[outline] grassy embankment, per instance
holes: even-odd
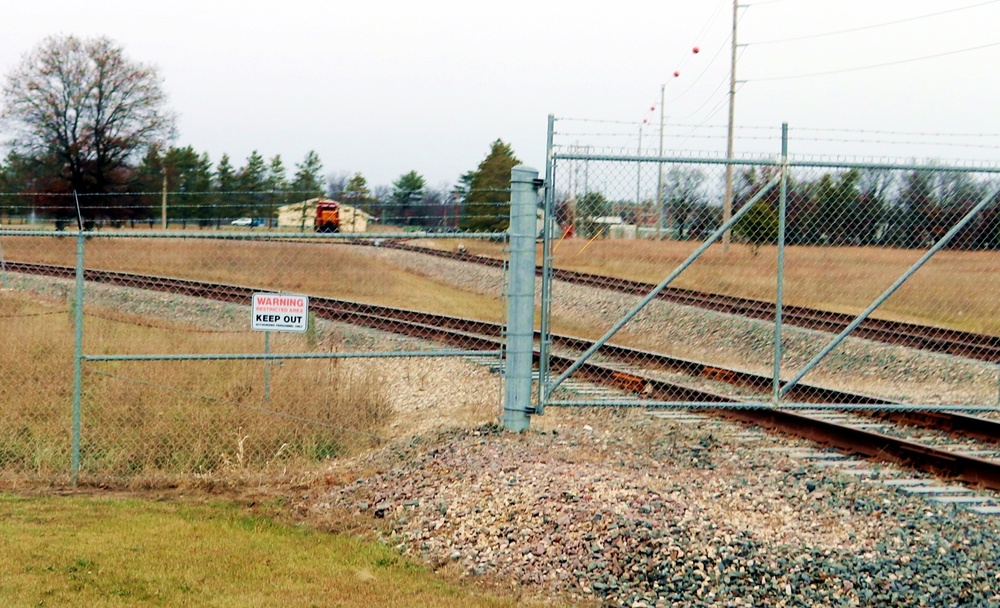
[[[194,504],[181,501],[148,501],[75,497],[26,498],[0,494],[0,568],[4,573],[0,587],[0,606],[114,607],[119,606],[203,606],[226,607],[277,606],[334,606],[368,608],[372,606],[497,607],[524,605],[519,601],[479,593],[453,583],[406,559],[386,545],[284,525],[231,504]]]

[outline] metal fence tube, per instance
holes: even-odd
[[[6,289],[8,285],[7,269],[2,247],[2,242],[0,242],[0,278],[2,278],[2,287]]]
[[[770,401],[742,401],[726,402],[704,401],[659,401],[647,399],[638,399],[620,398],[616,399],[559,400],[558,405],[564,407],[631,407],[655,409],[718,410],[730,411],[745,410],[776,410]],[[881,404],[793,402],[788,402],[781,405],[781,410],[829,411],[886,412],[941,412],[952,413],[957,409],[953,405],[915,404]],[[991,405],[976,406],[962,406],[962,413],[977,412],[994,412],[995,408]]]
[[[989,193],[943,236],[914,264],[819,353],[791,380],[781,390],[781,397],[786,394],[810,371],[864,321],[904,283],[934,255],[943,248],[979,213],[992,202],[1000,191],[1000,186],[996,186]]]
[[[264,365],[264,402],[268,403],[270,399],[271,379],[270,370],[271,372],[270,345],[270,331],[264,331],[264,351],[265,357],[263,365]]]
[[[680,156],[654,156],[603,154],[561,151],[554,153],[554,158],[561,160],[626,162],[631,163],[652,163],[661,162],[671,164],[678,164],[774,166],[778,165],[780,161],[769,159],[750,157],[726,159],[728,158]],[[788,163],[790,168],[843,168],[847,166],[863,169],[886,170],[935,171],[949,173],[967,173],[1000,174],[1000,167],[992,165],[948,165],[938,166],[915,163],[865,162],[830,161],[799,159],[790,159]]]
[[[778,213],[777,273],[775,305],[774,353],[772,384],[772,397],[776,408],[780,400],[780,377],[782,354],[782,324],[786,225],[787,198],[788,124],[782,123],[782,159],[781,180]]]
[[[129,238],[195,240],[252,241],[356,241],[369,242],[379,240],[392,240],[400,238],[400,232],[330,233],[307,233],[287,231],[253,232],[240,232],[232,231],[214,232],[174,231],[168,232],[152,231],[116,230],[110,231],[88,231],[87,236],[92,239],[107,239],[111,240]],[[64,237],[68,234],[64,231],[4,229],[0,227],[0,236],[22,236],[37,237],[41,236]],[[450,234],[448,238],[459,239],[493,240],[505,238],[506,232],[456,232]],[[406,232],[406,240],[429,239],[439,239],[443,236],[438,232],[422,231]]]
[[[636,315],[699,257],[717,240],[734,225],[760,200],[776,185],[780,182],[781,176],[774,177],[736,213],[707,238],[688,258],[660,283],[598,340],[574,363],[555,380],[548,388],[549,394],[576,371],[616,333]]]
[[[536,170],[521,165],[513,168],[511,178],[510,225],[509,229],[510,251],[509,278],[507,300],[508,318],[507,323],[506,368],[503,423],[506,430],[518,432],[528,429],[530,422],[532,369],[533,361],[536,245],[537,225],[536,209],[537,195],[535,183],[539,174]]]
[[[73,486],[77,484],[80,466],[81,430],[82,386],[83,341],[84,273],[84,253],[85,237],[81,226],[77,234],[76,255],[75,288],[73,305],[74,325],[73,400],[72,407],[72,425],[71,474]]]
[[[555,224],[555,202],[553,145],[555,118],[550,114],[548,118],[547,146],[545,184],[543,194],[542,271],[541,282],[541,307],[538,375],[539,379],[535,410],[535,414],[543,414],[547,397],[545,380],[549,373],[549,363],[548,354],[551,347],[550,340],[550,320],[552,299],[551,290],[552,277],[551,252]]]
[[[493,356],[500,355],[502,351],[498,350],[432,350],[424,351],[373,352],[369,351],[300,353],[226,353],[204,354],[158,354],[136,355],[83,355],[82,360],[88,362],[127,362],[178,361],[241,361],[310,360],[355,359],[364,358],[427,358]]]

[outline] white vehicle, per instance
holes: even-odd
[[[263,226],[264,224],[263,220],[260,220],[249,217],[242,217],[238,219],[231,221],[229,225],[238,226],[248,226],[252,228],[255,226]]]

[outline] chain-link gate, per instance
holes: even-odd
[[[633,154],[598,154],[583,146],[550,144],[545,210],[548,227],[543,246],[541,377],[538,411],[550,405],[646,405],[662,407],[746,407],[993,410],[1000,399],[1000,280],[995,269],[1000,260],[1000,169],[926,163],[892,164],[807,161],[776,153],[770,158],[645,157]]]
[[[0,471],[9,476],[52,481],[120,482],[141,479],[255,473],[323,460],[446,423],[495,421],[499,410],[501,355],[504,334],[505,232],[460,230],[457,215],[444,223],[422,217],[417,203],[397,226],[375,224],[379,209],[355,210],[340,204],[337,231],[322,230],[322,200],[287,212],[302,225],[285,225],[281,210],[269,211],[265,221],[223,213],[211,220],[174,221],[164,231],[156,204],[143,209],[151,219],[136,222],[108,219],[53,220],[51,210],[32,210],[32,197],[6,197],[0,229],[0,353]],[[489,263],[471,264],[468,250],[480,252]],[[492,206],[498,218],[507,213],[506,203]],[[99,207],[80,196],[83,211]],[[350,225],[363,219],[373,224],[362,230]]]

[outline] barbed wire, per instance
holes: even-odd
[[[832,133],[855,134],[859,136],[856,141],[871,141],[869,135],[894,136],[914,138],[949,138],[1000,139],[1000,132],[954,132],[932,131],[909,131],[840,127],[817,127],[792,125],[788,128],[790,133]],[[719,123],[715,124],[683,122],[666,122],[663,128],[675,131],[679,129],[726,130],[728,125]],[[613,131],[595,132],[573,131],[556,131],[556,135],[573,137],[594,135],[599,136],[635,136],[633,131]],[[734,126],[735,132],[766,131],[780,133],[780,128],[772,125],[739,124]],[[638,123],[623,121],[600,121],[615,124],[621,124],[635,127]],[[900,140],[900,143],[912,143],[916,144],[933,143],[913,139],[909,140]],[[701,135],[700,137],[711,138],[718,137],[714,135]],[[743,135],[741,139],[755,137]]]
[[[987,137],[1000,138],[1000,133],[973,133],[967,132],[959,133],[937,132],[905,131],[892,131],[872,129],[860,129],[825,127],[790,127],[790,130],[801,131],[832,132],[852,132],[862,134],[893,135],[898,135],[922,137]]]

